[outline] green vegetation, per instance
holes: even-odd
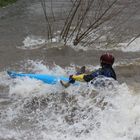
[[[18,0],[0,0],[0,7],[3,7],[16,2]]]

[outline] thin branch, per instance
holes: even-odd
[[[127,44],[127,47],[132,43],[139,37],[140,37],[140,32],[138,35]]]
[[[103,23],[104,21],[101,22],[101,23],[97,24],[96,26],[94,25],[97,23],[104,17],[104,15],[106,15],[106,14],[118,0],[116,0],[111,5],[109,5],[109,7],[103,13],[96,21],[92,23],[84,33],[81,34],[78,38],[76,38],[78,42],[77,42],[77,45],[83,38],[89,34],[89,32],[91,32],[91,30],[93,30],[93,27],[96,28],[97,26],[101,25],[101,23]],[[95,27],[94,26],[95,26]]]
[[[52,35],[51,26],[49,19],[47,15],[46,8],[46,4],[45,0],[39,0],[41,1],[41,5],[43,10],[46,22],[48,26],[47,25],[48,29],[47,27],[48,31],[48,39],[52,39]]]

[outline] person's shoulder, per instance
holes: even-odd
[[[97,69],[90,71],[89,75],[90,74],[93,74],[98,72],[99,70],[100,72],[100,68],[98,69]]]

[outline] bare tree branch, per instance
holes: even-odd
[[[132,43],[139,37],[140,37],[140,32],[135,38],[130,41],[127,45],[128,46]]]
[[[88,27],[88,29],[83,33],[80,36],[77,35],[75,40],[76,40],[75,45],[77,45],[84,37],[87,36],[93,29],[96,28],[100,25],[106,21],[102,21],[102,22],[98,23],[104,16],[112,7],[117,2],[117,0],[113,1],[112,4],[109,5],[109,7],[103,12],[103,14],[94,22]],[[98,24],[97,24],[98,23]],[[97,24],[97,25],[96,24]],[[77,42],[77,43],[76,43]]]
[[[48,35],[48,39],[52,39],[52,34],[51,25],[49,19],[47,15],[46,8],[46,4],[45,0],[39,0],[41,1],[41,5],[45,16],[46,24],[47,22]]]

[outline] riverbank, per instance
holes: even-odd
[[[15,3],[17,0],[0,0],[0,8],[3,7],[4,7],[11,4]]]

